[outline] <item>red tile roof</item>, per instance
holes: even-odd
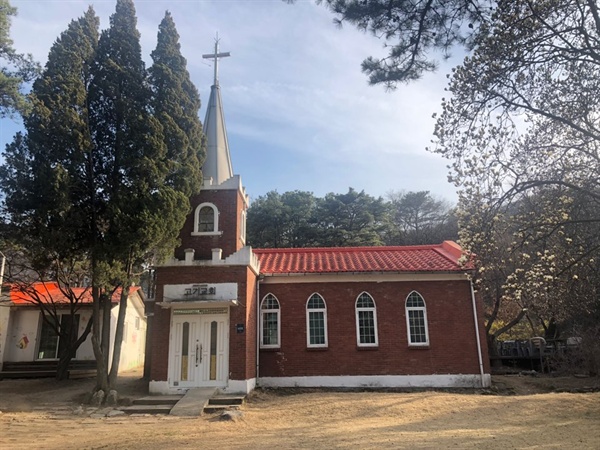
[[[260,261],[260,272],[264,274],[336,273],[349,272],[463,272],[473,267],[463,267],[458,261],[463,253],[462,248],[452,241],[446,241],[441,244],[433,245],[393,247],[359,247],[337,248],[297,248],[275,249],[258,249],[254,250]]]
[[[34,295],[33,292],[12,285],[10,292],[10,299],[13,304],[17,306],[37,305],[37,297],[41,302],[48,303],[53,303],[57,304],[62,303],[68,304],[70,302],[60,289],[57,283],[53,282],[41,283],[42,282],[33,284],[33,288],[38,295]],[[72,290],[80,304],[92,304],[92,295],[91,288],[75,287]],[[121,289],[117,289],[113,294],[111,299],[113,304],[118,304],[120,297]],[[130,288],[130,293],[135,292],[141,288],[138,286]]]

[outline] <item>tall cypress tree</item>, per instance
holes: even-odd
[[[118,0],[115,13],[111,16],[109,28],[102,33],[99,41],[97,55],[92,71],[92,82],[90,86],[90,124],[95,145],[94,167],[95,175],[96,230],[93,248],[94,280],[97,289],[95,297],[96,321],[100,321],[100,310],[107,319],[109,304],[108,297],[109,287],[122,287],[110,373],[106,372],[107,366],[98,371],[98,388],[105,391],[114,386],[118,369],[128,292],[133,279],[134,267],[143,262],[149,251],[161,247],[173,248],[189,206],[186,194],[167,182],[170,172],[161,124],[151,113],[152,92],[147,82],[147,75],[141,55],[140,36],[136,28],[135,9],[132,0]],[[94,328],[93,341],[96,358],[105,367],[109,334],[106,330],[108,320],[103,320],[103,336],[99,332],[99,322]]]
[[[88,238],[80,229],[82,223],[89,223],[89,197],[86,186],[87,168],[87,159],[92,147],[88,125],[87,88],[90,78],[89,67],[94,57],[98,38],[98,19],[91,7],[84,16],[72,22],[52,46],[43,75],[33,85],[32,93],[33,111],[24,120],[26,135],[16,139],[6,152],[7,158],[11,158],[12,166],[8,164],[4,167],[3,187],[7,194],[6,205],[13,218],[19,217],[21,237],[33,239],[41,245],[55,247],[55,251],[70,249],[78,250],[90,243]]]
[[[0,186],[5,193],[4,206],[9,222],[6,232],[14,242],[18,243],[28,263],[28,274],[37,273],[43,282],[49,273],[70,300],[70,314],[74,317],[80,306],[79,300],[70,289],[73,281],[69,268],[77,261],[85,260],[90,241],[90,198],[87,181],[89,156],[93,147],[88,126],[87,89],[90,79],[90,66],[96,51],[99,21],[91,7],[83,17],[70,23],[51,48],[45,69],[32,88],[32,111],[24,120],[26,135],[19,134],[5,152],[6,163],[0,170]],[[86,339],[89,327],[82,336],[77,336],[77,329],[62,326],[54,302],[39,301],[43,316],[61,339],[57,379],[67,377],[68,366],[78,347]],[[26,294],[32,281],[29,276],[19,280],[19,286]]]
[[[8,222],[23,232],[17,235],[21,244],[35,248],[40,259],[49,255],[57,261],[73,255],[82,258],[91,268],[94,305],[92,342],[98,367],[97,389],[106,392],[114,386],[118,369],[129,287],[134,280],[134,273],[156,253],[165,253],[174,247],[189,207],[188,197],[199,177],[188,185],[179,181],[182,172],[172,161],[179,161],[196,168],[198,164],[179,157],[174,146],[168,154],[160,121],[153,115],[152,92],[142,58],[134,7],[131,0],[117,0],[116,11],[111,17],[109,28],[98,37],[98,21],[91,10],[60,37],[50,54],[45,76],[34,87],[34,111],[26,121],[26,135],[18,135],[6,152],[6,162],[0,169],[0,185],[6,194],[3,204]],[[119,288],[121,292],[112,359],[109,372],[110,309],[112,293]],[[198,142],[198,125],[191,123],[184,136],[191,142]],[[196,155],[200,146],[195,144],[190,152]]]
[[[148,70],[150,83],[152,90],[152,106],[154,114],[163,127],[164,142],[166,149],[165,161],[168,172],[166,183],[177,190],[185,193],[187,198],[198,193],[202,183],[201,167],[206,155],[206,141],[198,115],[200,100],[198,91],[191,81],[186,60],[181,53],[178,34],[171,14],[167,11],[159,26],[156,49],[151,53],[153,64]],[[170,247],[162,245],[157,248],[155,259],[161,259],[160,247],[166,250]],[[185,206],[189,210],[189,201]]]
[[[181,54],[178,34],[171,14],[167,11],[159,27],[156,49],[151,54],[154,63],[149,70],[151,83],[153,87],[153,98],[152,103],[156,116],[163,126],[164,140],[167,150],[167,161],[169,169],[168,183],[190,196],[197,193],[201,185],[201,166],[205,158],[206,144],[198,114],[200,107],[200,100],[198,92],[190,79],[186,60]]]

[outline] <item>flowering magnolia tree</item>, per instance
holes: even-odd
[[[449,86],[450,98],[443,101],[442,114],[437,118],[435,151],[451,160],[450,179],[459,189],[461,244],[478,257],[479,268],[474,280],[489,309],[487,328],[490,342],[524,318],[528,318],[536,333],[556,322],[571,326],[597,322],[600,311],[599,299],[600,219],[600,106],[596,100],[600,89],[600,14],[596,2],[591,0],[547,0],[532,2],[514,1],[500,2],[474,43],[474,53],[452,72]]]

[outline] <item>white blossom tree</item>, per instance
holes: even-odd
[[[474,53],[452,72],[449,88],[450,98],[443,101],[442,114],[437,118],[435,151],[451,160],[450,180],[458,186],[461,212],[461,243],[479,258],[478,281],[480,291],[490,306],[488,328],[490,334],[494,320],[509,310],[513,320],[505,320],[507,326],[523,317],[533,317],[546,327],[553,320],[573,321],[599,315],[597,262],[600,256],[600,156],[600,108],[596,99],[600,90],[600,13],[594,0],[500,1],[485,31],[476,39]]]

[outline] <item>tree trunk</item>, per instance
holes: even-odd
[[[111,367],[109,375],[109,385],[111,389],[114,389],[116,382],[119,367],[122,344],[124,332],[124,327],[129,293],[131,281],[128,277],[121,290],[119,306],[113,350]]]
[[[84,331],[81,336],[77,336],[78,329],[77,326],[73,327],[73,322],[71,322],[71,326],[66,335],[66,340],[68,344],[64,346],[60,355],[57,369],[56,380],[60,381],[68,379],[70,362],[76,355],[77,350],[80,346],[87,338],[92,328],[93,320],[89,320]]]
[[[485,335],[487,336],[488,354],[490,358],[490,359],[499,355],[496,339],[496,336],[493,334],[489,334],[489,333]]]
[[[101,314],[103,310],[102,305],[104,303],[103,298],[106,294],[100,294],[99,288],[95,287],[92,289],[93,295],[93,315],[92,338],[92,344],[97,366],[96,391],[101,390],[105,392],[105,395],[108,391],[108,386],[107,365],[102,343],[103,328],[101,325],[101,316],[103,319],[103,314]]]
[[[111,306],[112,295],[105,294],[103,297],[102,308],[102,349],[104,361],[104,367],[108,375],[109,366],[111,333]]]

